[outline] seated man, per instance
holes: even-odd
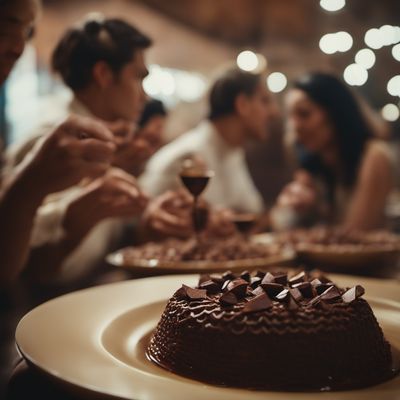
[[[214,83],[209,97],[210,113],[208,120],[202,122],[199,126],[183,135],[164,147],[154,155],[148,164],[144,173],[140,178],[140,185],[150,195],[158,195],[170,189],[174,189],[179,186],[178,177],[184,160],[193,157],[205,163],[207,167],[215,172],[215,176],[211,180],[204,195],[211,205],[226,207],[238,212],[246,212],[261,213],[263,209],[263,201],[250,176],[245,159],[244,146],[251,140],[262,140],[266,138],[268,131],[268,124],[275,111],[268,91],[261,75],[253,74],[234,69],[227,72]]]
[[[0,198],[0,257],[1,261],[0,276],[0,287],[4,287],[21,273],[29,253],[29,243],[34,219],[37,209],[47,194],[64,189],[78,182],[85,177],[96,177],[103,174],[110,164],[115,148],[113,135],[107,128],[98,122],[85,118],[73,117],[48,133],[12,175],[6,177],[2,183]],[[0,2],[0,85],[4,82],[24,48],[25,41],[32,35],[34,24],[40,5],[36,0],[7,0]]]
[[[144,62],[144,53],[151,43],[150,39],[124,21],[116,19],[95,20],[91,19],[67,31],[57,45],[53,55],[53,67],[61,76],[66,85],[73,91],[74,96],[66,114],[73,112],[80,115],[94,117],[104,122],[114,134],[116,147],[111,169],[103,176],[94,180],[87,180],[65,191],[50,195],[38,211],[31,241],[32,250],[25,274],[32,281],[40,281],[44,283],[64,283],[78,281],[85,278],[119,239],[125,225],[124,220],[140,215],[146,206],[147,198],[141,192],[132,173],[144,162],[143,154],[149,157],[152,153],[151,147],[143,137],[135,136],[135,124],[141,114],[146,99],[141,82],[148,72]],[[18,162],[29,149],[29,145],[44,133],[48,127],[44,126],[33,138],[11,150],[12,159]]]

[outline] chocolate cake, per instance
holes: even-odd
[[[263,244],[255,243],[245,240],[240,234],[229,238],[223,238],[204,237],[200,243],[194,238],[182,240],[172,238],[161,242],[150,242],[138,247],[128,247],[122,251],[125,262],[129,263],[131,261],[156,259],[163,262],[194,261],[222,261],[264,258],[280,253],[282,246],[272,245],[267,246]]]
[[[169,301],[147,348],[147,357],[167,370],[195,379],[218,385],[266,390],[303,391],[339,390],[369,386],[393,377],[391,349],[367,301],[363,299],[364,290],[360,285],[342,290],[320,273],[309,274],[302,272],[291,276],[281,272],[258,272],[251,274],[246,271],[237,276],[230,272],[201,276],[198,286],[194,288],[182,285]]]

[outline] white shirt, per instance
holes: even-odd
[[[209,169],[213,170],[215,174],[211,179],[204,193],[205,198],[211,205],[225,207],[242,212],[260,213],[263,209],[263,201],[252,180],[246,163],[244,150],[240,147],[232,147],[224,140],[210,121],[204,121],[194,129],[184,134],[161,149],[150,159],[144,172],[138,180],[144,192],[152,196],[156,196],[168,190],[177,188],[180,184],[178,177],[184,158],[195,155],[203,160]]]

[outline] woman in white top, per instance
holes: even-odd
[[[288,225],[298,222],[313,222],[308,218],[312,214],[317,219],[341,224],[350,229],[374,229],[382,226],[384,221],[384,211],[387,198],[393,186],[394,174],[394,163],[388,144],[378,139],[355,97],[346,85],[334,76],[322,73],[312,73],[295,82],[287,97],[288,125],[294,141],[294,149],[300,170],[296,173],[294,181],[287,185],[278,198],[276,206],[273,211],[273,219],[278,227],[284,210],[292,210],[292,221]]]

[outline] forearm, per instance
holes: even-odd
[[[27,171],[21,171],[4,189],[0,199],[0,258],[1,262],[0,273],[0,284],[4,285],[18,277],[22,270],[29,254],[29,243],[35,215],[38,208],[45,197],[45,193],[41,192],[40,188],[34,186],[33,182]]]
[[[58,241],[54,243],[47,243],[38,247],[32,248],[25,269],[25,276],[29,281],[43,283],[49,282],[55,278],[60,271],[65,261],[68,257],[79,245],[85,236],[85,235],[82,231],[81,235],[66,235]]]
[[[30,255],[27,263],[25,276],[31,281],[45,283],[53,280],[58,275],[68,259],[83,241],[90,232],[102,219],[96,212],[95,207],[84,207],[86,212],[74,207],[74,203],[70,203],[66,210],[62,211],[62,216],[60,220],[57,214],[60,210],[58,209],[55,214],[55,226],[46,234],[47,238],[46,241],[39,241],[40,244],[35,246],[31,249]],[[45,229],[46,224],[42,227]]]

